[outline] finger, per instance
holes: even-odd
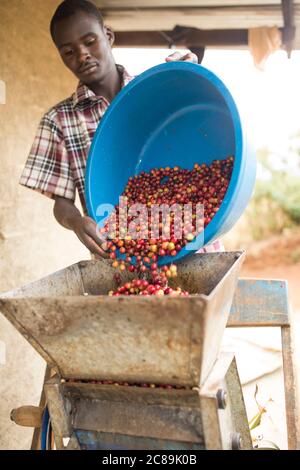
[[[183,56],[180,60],[183,61],[195,63],[198,63],[198,58],[195,53],[190,52]]]
[[[108,258],[109,257],[108,253],[105,252],[92,238],[87,235],[86,236],[86,242],[85,244],[90,251],[94,254],[97,254],[104,258]]]
[[[101,256],[107,258],[110,256],[106,252],[108,248],[107,245],[107,241],[105,237],[101,237],[99,233],[98,227],[96,223],[93,219],[90,219],[90,221],[85,227],[84,231],[84,235],[94,242],[98,248],[98,251],[100,248],[101,252]]]
[[[168,62],[180,60],[180,59],[182,55],[180,52],[177,51],[167,57],[165,60]]]
[[[100,236],[100,234],[97,225],[93,220],[92,223],[88,223],[85,227],[84,229],[85,233],[89,236],[99,245],[100,245],[105,242],[105,238]]]

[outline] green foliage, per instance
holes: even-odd
[[[269,440],[264,439],[263,435],[256,437],[253,435],[253,431],[261,425],[263,415],[268,413],[267,407],[268,403],[274,401],[270,398],[263,406],[259,403],[257,399],[258,389],[258,385],[256,384],[254,395],[254,399],[256,403],[258,411],[254,417],[249,421],[249,428],[252,440],[253,448],[255,450],[280,450],[280,448],[273,442]]]
[[[293,151],[293,157],[299,160],[297,162],[299,173],[295,173],[288,168],[288,164],[289,154],[285,157],[276,155],[276,162],[280,164],[281,168],[276,170],[272,161],[272,156],[268,149],[264,148],[257,152],[258,162],[264,176],[264,179],[258,177],[252,199],[245,213],[254,240],[262,239],[274,234],[280,234],[286,228],[292,228],[300,225],[300,159],[299,150],[291,149],[290,158]]]

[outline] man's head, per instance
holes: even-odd
[[[65,0],[59,5],[52,18],[50,25],[50,30],[52,38],[59,52],[64,63],[75,75],[79,80],[88,85],[102,81],[115,65],[111,47],[114,41],[114,35],[110,28],[104,26],[102,15],[96,6],[92,3],[86,0]]]

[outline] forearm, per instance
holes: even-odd
[[[65,198],[56,196],[55,201],[53,212],[56,219],[58,223],[67,229],[75,231],[75,227],[78,222],[82,217],[80,212],[72,201]]]

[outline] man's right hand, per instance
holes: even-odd
[[[82,243],[87,247],[90,252],[98,256],[106,258],[108,257],[108,255],[103,248],[104,246],[105,240],[100,238],[97,232],[97,224],[93,219],[87,216],[82,216],[80,212],[76,207],[73,201],[59,196],[55,196],[54,215],[57,221],[64,227],[74,232]]]
[[[97,233],[97,225],[95,221],[91,218],[87,216],[82,216],[76,220],[73,226],[73,230],[81,242],[88,248],[90,252],[96,255],[101,255],[99,256],[107,258],[109,257],[103,248],[104,246],[105,240],[100,238]]]

